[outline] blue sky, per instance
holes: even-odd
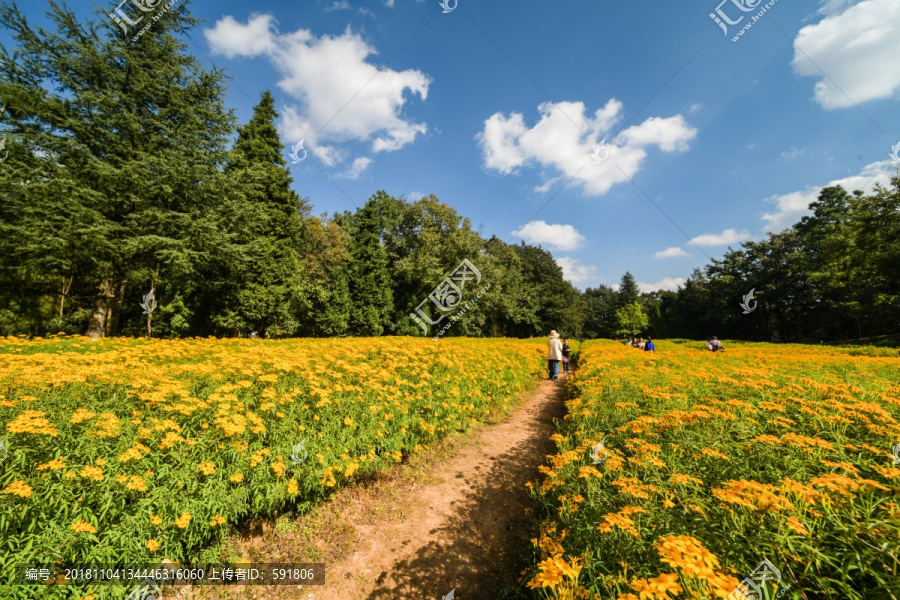
[[[478,2],[462,0],[446,15],[437,0],[222,1],[189,3],[190,13],[206,22],[192,37],[191,50],[205,62],[226,69],[232,79],[228,102],[243,123],[264,89],[273,90],[282,116],[279,125],[288,148],[303,139],[306,160],[291,167],[297,192],[311,200],[316,213],[351,210],[379,189],[408,198],[431,194],[454,207],[485,235],[540,244],[550,251],[579,288],[614,283],[629,269],[645,289],[673,289],[694,270],[738,243],[792,225],[823,186],[839,180],[851,190],[887,181],[896,168],[889,155],[900,139],[900,59],[900,2],[889,0],[798,2],[794,0],[706,0],[691,3],[563,2]],[[110,12],[118,3],[77,2],[69,5],[86,17],[96,6]],[[33,1],[23,10],[39,21],[47,4]],[[717,11],[721,21],[740,21],[724,30],[709,16]],[[130,4],[122,9],[129,15],[140,14]]]

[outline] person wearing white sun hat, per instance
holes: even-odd
[[[547,355],[549,371],[549,379],[558,380],[559,364],[562,359],[562,344],[559,338],[559,334],[555,330],[551,330],[548,342],[548,353]]]

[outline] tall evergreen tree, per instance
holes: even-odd
[[[252,329],[263,331],[276,327],[289,333],[296,329],[296,318],[302,304],[299,260],[302,220],[309,217],[309,207],[291,187],[293,180],[287,168],[282,144],[274,121],[278,118],[271,92],[265,91],[248,124],[238,129],[238,138],[229,156],[226,171],[229,183],[237,194],[230,226],[234,235],[231,241],[238,257],[233,265],[232,282],[221,298],[224,303],[216,320],[219,326],[233,333]]]
[[[586,305],[586,321],[584,327],[584,335],[589,338],[606,338],[615,335],[615,313],[617,306],[618,295],[610,286],[601,285],[596,288],[587,288],[583,294]]]
[[[640,292],[634,277],[631,272],[627,272],[623,275],[618,292],[618,298],[617,309],[631,304],[638,301],[640,296]]]
[[[351,255],[349,287],[351,305],[350,320],[350,330],[354,335],[365,336],[376,336],[392,330],[394,325],[390,321],[393,310],[393,300],[387,253],[382,243],[383,221],[378,209],[385,192],[380,192],[374,196],[356,213],[351,245]]]
[[[195,25],[186,1],[160,14],[152,27],[136,40],[125,36],[106,14],[83,25],[69,8],[51,2],[48,15],[56,31],[32,27],[16,7],[5,2],[0,5],[0,20],[18,44],[14,54],[0,50],[0,127],[10,139],[10,158],[0,171],[0,253],[1,279],[33,290],[22,297],[58,298],[48,308],[79,313],[88,336],[101,337],[115,333],[121,316],[140,317],[139,299],[153,287],[163,305],[178,293],[189,299],[206,283],[198,273],[228,260],[219,209],[225,190],[220,170],[227,138],[233,130],[233,118],[222,104],[226,81],[221,73],[204,71],[177,36]]]

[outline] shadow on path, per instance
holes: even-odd
[[[463,498],[452,503],[449,517],[438,527],[420,534],[421,539],[430,540],[423,546],[393,564],[390,570],[381,571],[377,579],[378,588],[367,596],[368,600],[441,598],[455,588],[457,600],[501,600],[503,590],[515,587],[519,577],[516,555],[530,540],[533,533],[524,512],[531,504],[525,484],[539,476],[538,468],[556,448],[549,438],[555,430],[553,420],[564,415],[565,383],[544,380],[507,422],[485,430],[482,435],[491,446],[507,435],[511,445],[472,467],[469,472],[446,472],[447,480],[472,489]],[[400,548],[397,554],[406,555]]]

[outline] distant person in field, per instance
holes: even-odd
[[[549,379],[558,380],[559,364],[562,358],[562,344],[556,331],[552,329],[548,341],[548,353],[547,355],[549,371]]]
[[[646,343],[643,350],[648,351],[655,352],[655,346],[653,342],[651,337],[648,336],[647,342]]]
[[[563,368],[563,372],[568,375],[569,371],[569,364],[571,349],[568,338],[565,338],[563,342],[561,349],[562,360]]]
[[[637,348],[643,350],[645,347],[645,343],[642,337],[636,345]]]
[[[724,350],[723,346],[716,336],[712,336],[714,337],[710,338],[706,347],[709,351],[716,352],[720,350]]]

